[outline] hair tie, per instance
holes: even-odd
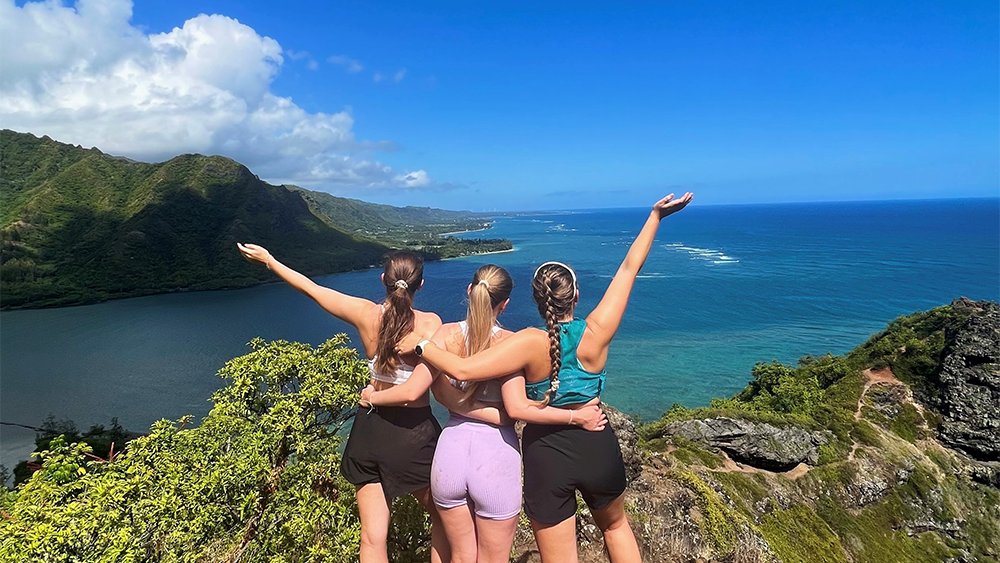
[[[408,289],[408,285],[406,281],[405,281],[401,279],[395,282],[395,287],[398,288],[405,289],[403,290]]]
[[[490,285],[488,281],[484,279],[482,279],[478,281],[477,285],[485,285],[488,291],[490,289]]]

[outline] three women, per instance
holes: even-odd
[[[432,561],[454,557],[466,561],[472,551],[469,538],[476,538],[475,554],[468,561],[506,560],[517,516],[508,491],[517,489],[518,481],[509,478],[517,446],[502,422],[508,419],[496,404],[497,384],[509,415],[530,420],[523,433],[524,502],[544,563],[576,562],[575,491],[579,489],[604,535],[606,548],[613,562],[640,561],[639,549],[624,513],[625,472],[617,441],[610,428],[596,423],[593,433],[577,425],[586,416],[593,416],[603,390],[608,349],[622,319],[634,281],[650,251],[660,220],[686,207],[693,195],[689,193],[676,200],[670,195],[656,203],[597,308],[584,320],[573,317],[579,294],[575,272],[565,264],[550,261],[537,269],[532,281],[533,295],[547,330],[525,329],[512,335],[494,327],[495,317],[506,305],[506,297],[498,301],[488,292],[495,282],[500,289],[502,280],[477,273],[470,285],[470,314],[465,323],[442,330],[438,316],[412,309],[412,296],[422,282],[422,267],[412,255],[396,266],[391,256],[382,278],[388,294],[382,306],[320,287],[274,260],[264,249],[250,244],[239,248],[248,259],[260,261],[333,314],[357,327],[372,365],[372,387],[363,391],[362,402],[374,405],[395,405],[359,412],[344,454],[344,476],[357,486],[362,525],[362,562],[384,561],[389,514],[386,499],[396,494],[414,493],[432,515],[435,531],[444,514],[453,556],[434,530]],[[447,442],[449,446],[466,444],[466,455],[433,455],[438,429],[426,403],[426,391],[435,378],[430,365],[460,381],[504,380],[470,388],[459,400],[446,398],[442,401],[462,418],[448,428],[468,427]],[[482,483],[501,485],[480,496],[464,467],[448,467],[451,459],[471,459],[472,434],[476,419],[492,425],[493,445],[499,448],[502,472],[495,479],[481,478]],[[474,291],[480,304],[488,296],[493,323],[472,322]],[[445,378],[438,376],[434,395],[440,399],[452,393]],[[483,513],[468,505],[470,499],[478,506],[499,506]],[[436,481],[428,476],[428,457],[433,465]],[[483,535],[497,541],[478,543]]]

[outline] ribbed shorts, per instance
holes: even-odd
[[[415,408],[381,406],[370,412],[364,408],[358,409],[344,452],[341,464],[341,473],[351,483],[358,487],[372,483],[381,483],[386,498],[390,499],[408,494],[429,486],[434,452],[441,429],[429,406]]]
[[[603,509],[624,493],[627,484],[625,469],[618,441],[609,424],[601,432],[592,432],[576,426],[527,424],[523,430],[522,441],[524,468],[524,489],[525,511],[529,518],[541,524],[552,525],[560,523],[576,513],[575,491],[579,490],[590,509]]]
[[[498,426],[452,414],[440,436],[434,455],[431,478],[431,494],[436,505],[443,508],[454,508],[469,504],[479,517],[498,520],[504,520],[517,516],[521,509],[521,459],[517,436],[513,426]]]

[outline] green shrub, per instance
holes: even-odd
[[[0,561],[167,561],[190,562],[230,560],[284,562],[355,561],[358,553],[359,526],[353,488],[339,475],[338,431],[354,409],[358,389],[367,379],[368,369],[341,334],[315,349],[301,343],[252,341],[250,354],[230,360],[218,374],[230,382],[213,395],[214,407],[198,428],[183,428],[191,419],[155,422],[148,435],[131,441],[125,453],[106,463],[87,458],[90,446],[55,437],[40,455],[43,467],[13,491],[0,491],[0,539]],[[426,518],[412,500],[397,501],[391,544],[393,561],[425,560],[428,542]]]

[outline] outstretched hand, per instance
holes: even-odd
[[[270,253],[263,247],[253,244],[247,244],[237,243],[238,249],[245,259],[251,262],[259,262],[269,267],[269,261],[271,257]]]
[[[596,405],[590,405],[573,410],[573,421],[584,429],[590,431],[602,431],[606,425],[608,421],[606,414]]]
[[[396,344],[395,351],[400,354],[408,354],[413,353],[416,345],[424,339],[421,335],[415,332],[411,332]]]
[[[653,207],[653,211],[658,213],[660,220],[683,209],[693,199],[693,193],[687,191],[682,197],[675,199],[672,193],[655,203]]]

